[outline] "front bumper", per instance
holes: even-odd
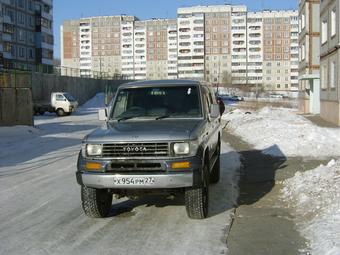
[[[144,174],[140,175],[132,174],[103,174],[83,173],[77,172],[77,180],[83,185],[90,187],[102,189],[104,188],[119,189],[149,189],[172,188],[176,188],[189,187],[193,185],[193,173],[187,173],[165,174]],[[140,184],[116,184],[114,179],[118,177],[131,178],[141,177],[146,178],[154,178],[154,183],[150,185]]]
[[[157,189],[180,188],[199,186],[202,182],[202,174],[201,159],[197,157],[193,157],[181,159],[161,159],[157,160],[155,159],[143,160],[143,162],[150,162],[154,163],[157,162],[162,165],[162,171],[153,172],[151,171],[142,171],[144,170],[130,172],[118,171],[108,171],[110,164],[120,162],[116,160],[101,160],[103,161],[87,159],[82,157],[80,152],[78,160],[76,176],[78,184],[101,189],[107,188],[114,189]],[[130,183],[126,184],[117,183],[117,178],[123,178],[127,179],[132,178],[153,178],[153,184],[143,184],[139,183],[135,184]],[[179,169],[177,170],[171,169],[171,163],[180,161],[190,161],[190,168],[186,169]],[[95,171],[88,171],[85,167],[86,162],[96,162],[102,164],[102,169]],[[128,159],[123,162],[140,162],[137,160]]]

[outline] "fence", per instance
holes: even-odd
[[[59,74],[51,74],[14,70],[0,70],[0,126],[3,125],[9,126],[14,125],[33,125],[33,102],[38,101],[44,101],[49,102],[51,93],[54,92],[70,92],[78,101],[81,104],[85,102],[99,92],[106,92],[106,103],[108,103],[114,94],[120,84],[127,82],[127,80],[121,79],[113,79],[114,77],[108,77],[111,79],[104,79],[104,75],[100,78],[88,77],[66,76]],[[120,76],[115,76],[118,78],[123,78]]]
[[[124,80],[128,78],[124,75],[117,73],[112,74],[107,72],[99,71],[88,70],[88,73],[83,70],[75,68],[60,66],[55,66],[53,69],[53,74],[60,76],[78,77],[87,78],[99,79],[112,80]]]
[[[2,70],[0,73],[0,125],[4,125],[8,126],[13,125],[33,125],[33,118],[32,111],[33,107],[32,96],[32,74],[29,72],[14,70]]]

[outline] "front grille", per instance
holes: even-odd
[[[105,157],[164,157],[169,156],[169,148],[168,143],[127,143],[123,144],[105,144],[103,145],[103,149],[102,156]]]
[[[129,163],[121,162],[114,162],[110,164],[109,164],[107,168],[107,171],[110,172],[112,171],[117,172],[139,171],[148,172],[153,172],[157,171],[158,172],[165,171],[160,163],[153,163],[133,162]]]

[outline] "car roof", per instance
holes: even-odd
[[[190,85],[194,86],[205,85],[198,81],[192,80],[144,80],[142,81],[136,81],[123,84],[118,87],[123,88],[130,88],[144,86],[150,87],[169,86],[186,86]]]

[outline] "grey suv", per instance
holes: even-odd
[[[107,217],[111,208],[113,195],[120,197],[134,197],[153,192],[168,193],[172,194],[184,193],[187,213],[190,218],[199,219],[206,218],[208,213],[209,183],[218,183],[220,176],[220,158],[221,138],[220,111],[212,89],[208,86],[195,81],[181,80],[163,80],[159,81],[145,81],[128,83],[119,87],[111,107],[99,111],[99,118],[106,120],[105,124],[88,135],[84,138],[78,160],[76,176],[81,188],[82,207],[86,215],[93,217]]]

